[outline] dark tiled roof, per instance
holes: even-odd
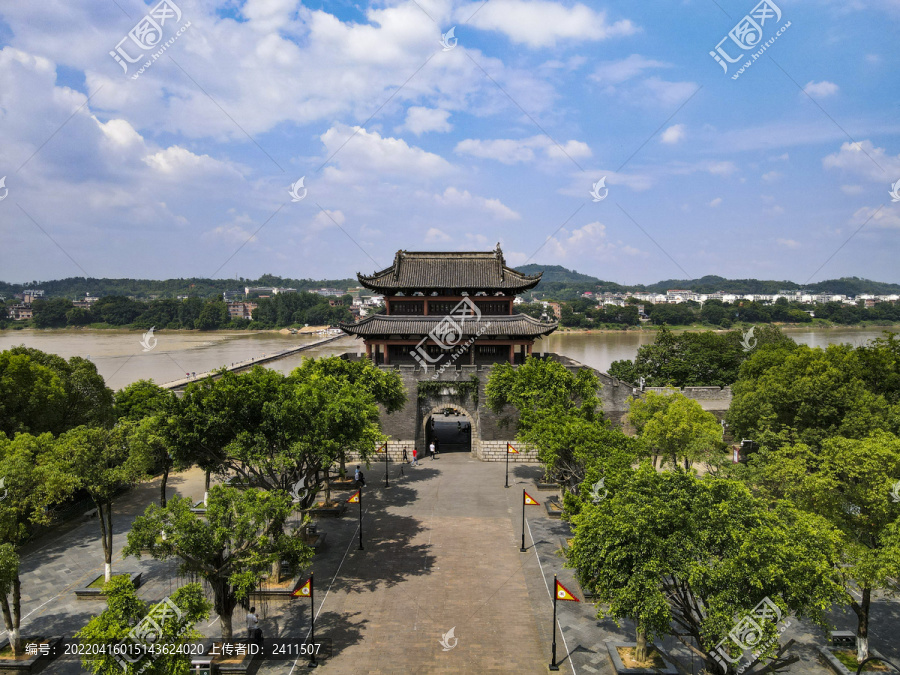
[[[480,320],[468,319],[464,321],[454,320],[462,329],[462,337],[467,338],[472,336],[497,337],[504,336],[534,338],[552,333],[558,326],[558,322],[546,323],[523,314],[495,316],[483,315]],[[409,336],[413,338],[420,338],[432,332],[446,316],[421,316],[413,317],[401,315],[392,316],[377,314],[353,324],[339,324],[340,328],[349,334],[365,337],[396,335]]]
[[[499,244],[496,250],[487,252],[419,252],[397,251],[393,266],[370,275],[357,274],[360,283],[367,288],[382,292],[444,290],[502,291],[517,293],[533,288],[540,281],[541,273],[533,276],[523,274],[506,266]]]

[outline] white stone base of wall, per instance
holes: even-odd
[[[511,444],[520,452],[516,454],[509,454],[509,463],[538,463],[537,449],[512,440],[479,441],[473,440],[471,455],[482,461],[493,462],[507,462],[507,443]],[[403,461],[403,450],[407,452],[407,461],[412,461],[412,451],[415,446],[414,440],[388,441],[387,447],[388,459],[389,464],[399,463]],[[384,451],[378,451],[370,457],[370,465],[374,467],[379,464],[383,465],[385,461]],[[349,472],[360,461],[355,453],[348,453],[346,462]],[[427,449],[420,449],[419,460],[429,457]]]

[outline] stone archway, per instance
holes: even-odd
[[[476,411],[473,415],[472,406],[462,403],[459,396],[443,394],[445,395],[431,396],[424,400],[420,399],[418,408],[415,445],[421,452],[427,450],[431,435],[431,420],[439,418],[445,420],[444,411],[448,409],[452,409],[460,412],[459,419],[452,419],[462,424],[464,419],[469,425],[469,451],[474,457],[481,440],[479,419]]]

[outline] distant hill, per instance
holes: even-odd
[[[771,294],[783,290],[804,290],[816,293],[830,293],[846,295],[900,293],[900,284],[887,283],[852,277],[829,280],[803,285],[787,280],[729,279],[711,275],[692,280],[669,279],[646,285],[621,285],[556,265],[527,264],[516,269],[527,274],[543,273],[542,281],[534,290],[539,297],[549,297],[562,300],[573,299],[586,291],[617,292],[664,292],[670,289],[683,289],[703,293],[722,291],[741,293]],[[87,293],[98,296],[121,295],[145,299],[150,297],[173,298],[179,295],[189,295],[204,298],[220,297],[224,290],[243,290],[244,286],[271,286],[295,288],[301,291],[329,287],[343,290],[358,287],[358,280],[349,278],[322,280],[285,278],[266,274],[257,279],[220,279],[188,278],[161,280],[85,278],[77,277],[47,281],[33,281],[22,284],[0,282],[0,295],[9,298],[27,288],[43,289],[49,297],[66,297],[72,299],[83,296]]]

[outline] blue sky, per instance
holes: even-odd
[[[707,275],[812,281],[851,275],[900,283],[900,203],[889,194],[900,178],[899,0],[779,0],[764,6],[738,0],[600,4],[541,0],[489,0],[485,3],[426,0],[369,4],[284,0],[140,2],[136,0],[51,1],[0,5],[0,187],[0,279],[14,282],[76,276],[138,277],[241,276],[340,277],[388,266],[396,250],[489,250],[500,241],[510,263],[559,264],[624,284]],[[743,38],[754,47],[743,49],[728,35],[749,14],[757,23]],[[158,20],[142,46],[127,36],[149,14]],[[736,60],[726,73],[709,54],[722,41],[723,52]],[[305,197],[293,202],[289,188],[303,176]],[[767,50],[743,72],[738,70],[764,42]],[[126,73],[109,52],[135,60]],[[591,196],[592,185],[605,176],[605,189]],[[456,38],[440,43],[451,27]]]

